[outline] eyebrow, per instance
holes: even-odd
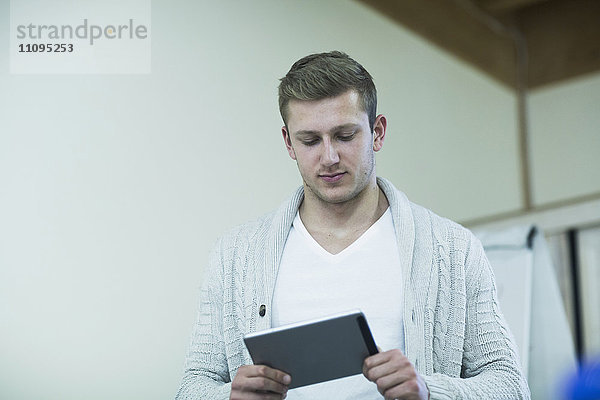
[[[343,130],[352,129],[356,129],[360,127],[360,125],[359,124],[351,123],[347,123],[349,124],[344,124],[336,126],[331,129],[330,128],[330,132],[338,132]],[[309,130],[300,130],[294,133],[295,136],[302,136],[319,134],[320,132],[321,131]]]

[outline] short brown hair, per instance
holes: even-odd
[[[319,100],[340,95],[350,90],[354,90],[358,93],[361,105],[368,116],[371,132],[376,118],[377,96],[376,89],[371,76],[364,67],[346,54],[339,51],[333,51],[325,53],[311,54],[295,62],[287,74],[281,79],[278,92],[279,96],[279,109],[285,125],[287,126],[287,107],[290,100]]]

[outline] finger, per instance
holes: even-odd
[[[272,394],[277,394],[280,398],[287,393],[288,386],[271,378],[279,379],[280,378],[284,381],[289,383],[290,377],[282,372],[263,365],[245,365],[240,367],[235,377],[232,382],[232,393],[244,394],[244,398],[252,393],[251,398],[256,396],[254,394],[260,392]],[[260,396],[258,398],[264,398]]]
[[[252,369],[248,375],[250,377],[265,377],[270,379],[283,385],[289,385],[291,379],[290,375],[282,371],[275,369],[269,367],[264,365],[257,365]]]
[[[409,398],[417,398],[420,392],[418,383],[414,380],[409,380],[399,385],[394,386],[384,391],[382,394],[386,400],[402,399]]]
[[[390,355],[385,352],[383,353],[379,353],[368,357],[364,360],[363,365],[363,374],[364,374],[369,370],[377,366],[385,363],[389,361]]]
[[[286,399],[287,397],[287,392],[282,394],[269,392],[266,392],[262,395],[266,397],[261,397],[261,399]]]
[[[383,377],[388,376],[394,374],[401,374],[399,375],[410,377],[414,375],[414,368],[412,368],[412,365],[408,359],[404,358],[393,358],[384,363],[376,366],[367,370],[365,376],[369,380],[373,382]]]
[[[393,360],[408,360],[400,350],[396,349],[395,350],[391,350],[371,356],[365,359],[363,363],[363,373],[368,379],[368,371],[369,371],[378,366],[388,363]],[[396,365],[400,366],[401,364],[397,362]]]
[[[416,375],[408,369],[402,369],[404,370],[397,371],[390,374],[384,375],[376,379],[375,382],[380,393],[384,394],[389,390],[393,388],[401,385],[412,380],[416,380]]]
[[[263,376],[259,377],[251,377],[247,378],[244,382],[244,391],[264,392],[266,394],[277,394],[282,395],[287,393],[288,389],[286,385],[280,383]]]
[[[379,385],[380,381],[387,377],[398,376],[408,376],[408,373],[403,373],[405,369],[395,367],[389,363],[387,363],[369,370],[366,372],[365,376],[369,381],[377,383]],[[391,378],[388,378],[383,381],[386,382]]]
[[[245,400],[281,400],[286,398],[286,395],[285,395],[270,393],[248,392],[247,394],[245,391],[242,398]]]

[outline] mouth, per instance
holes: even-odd
[[[320,174],[319,177],[328,183],[333,183],[338,181],[342,179],[345,174],[345,172],[341,172],[337,173],[325,174]]]

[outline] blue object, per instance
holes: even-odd
[[[578,372],[572,375],[568,381],[566,387],[566,394],[565,398],[569,400],[600,400],[600,359],[596,359],[592,361],[584,363]]]

